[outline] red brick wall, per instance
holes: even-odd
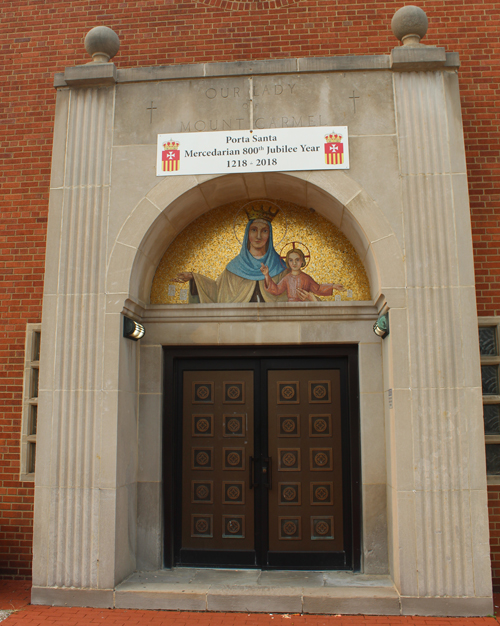
[[[403,2],[363,2],[335,3],[330,0],[276,0],[244,2],[227,0],[114,2],[21,0],[3,0],[0,53],[0,126],[3,143],[0,153],[0,177],[1,239],[4,249],[0,259],[1,326],[0,335],[0,550],[8,556],[0,562],[0,576],[29,576],[32,509],[32,488],[18,482],[23,355],[26,322],[40,322],[51,144],[55,94],[52,87],[53,73],[88,60],[82,41],[88,30],[99,23],[112,27],[121,37],[121,49],[114,62],[120,67],[255,59],[356,54],[386,54],[397,43],[390,30],[390,19]],[[500,267],[500,225],[494,211],[499,199],[499,119],[500,103],[498,81],[500,77],[499,22],[496,5],[485,1],[426,0],[418,3],[427,12],[431,26],[424,42],[460,52],[462,63],[460,77],[469,175],[476,262],[478,308],[480,315],[500,314],[500,290],[495,286]]]
[[[490,485],[488,488],[488,502],[490,521],[490,540],[492,564],[492,578],[494,587],[496,591],[500,590],[500,485]]]

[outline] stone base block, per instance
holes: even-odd
[[[407,615],[453,617],[464,617],[485,616],[494,615],[493,598],[483,598],[463,597],[459,598],[447,597],[436,598],[428,597],[422,597],[418,598],[401,596],[400,600],[401,604],[401,615]]]
[[[423,45],[415,48],[407,46],[403,46],[396,48],[391,51],[391,69],[398,71],[433,71],[442,68],[446,62],[446,54],[445,49],[431,46],[427,47]]]
[[[178,589],[162,590],[161,592],[151,591],[117,591],[115,594],[115,608],[124,609],[191,611],[207,611],[207,589],[191,589],[187,590],[180,588]]]
[[[207,598],[207,610],[212,611],[252,612],[281,613],[302,613],[302,589],[293,587],[273,588],[225,588],[210,589]]]
[[[350,614],[373,615],[400,615],[399,595],[395,589],[386,587],[380,588],[343,587],[341,588],[325,588],[310,590],[304,590],[303,599],[303,613],[324,614]]]
[[[79,66],[66,68],[64,74],[64,79],[67,85],[87,85],[91,84],[108,85],[116,84],[117,74],[116,66],[112,63],[87,63],[89,64]]]
[[[405,615],[444,617],[481,617],[494,614],[492,597],[401,597],[388,577],[325,572],[275,572],[207,570],[180,570],[172,571],[162,570],[146,574],[137,573],[116,588],[103,590],[32,586],[31,603],[37,605],[152,610],[238,612],[252,613],[292,613],[334,615]]]
[[[74,607],[114,608],[114,591],[110,589],[99,590],[95,589],[60,588],[52,587],[39,587],[33,586],[31,592],[31,603],[35,605],[41,605]]]

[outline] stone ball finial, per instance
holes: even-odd
[[[399,9],[393,16],[391,24],[392,31],[396,38],[400,40],[403,45],[418,46],[421,38],[425,36],[428,28],[428,19],[426,14],[420,7],[412,5],[408,5]]]
[[[85,38],[85,42],[84,43],[86,51],[92,56],[92,61],[98,63],[106,63],[117,54],[120,47],[119,37],[112,29],[105,26],[97,26],[89,31]]]

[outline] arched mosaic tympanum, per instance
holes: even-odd
[[[370,300],[370,287],[365,269],[353,246],[338,228],[314,210],[287,201],[254,200],[232,202],[211,210],[199,217],[180,233],[164,253],[156,271],[151,290],[151,304],[232,302],[326,300]]]

